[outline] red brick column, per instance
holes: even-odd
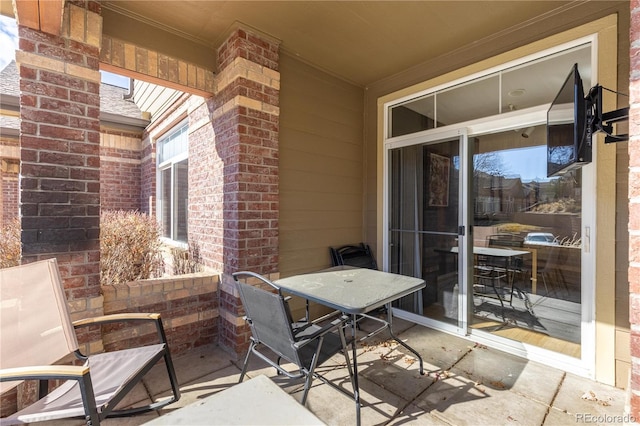
[[[98,59],[101,28],[100,5],[96,2],[85,2],[82,7],[67,2],[62,33],[57,36],[19,25],[19,50],[16,54],[20,77],[20,114],[21,120],[20,141],[21,169],[20,196],[22,223],[23,262],[54,257],[58,259],[72,309],[80,317],[102,312],[99,278],[100,174],[100,133],[99,112],[100,108]]]
[[[630,414],[636,421],[640,421],[640,0],[631,0],[630,5],[631,10],[630,23],[630,108],[629,129],[630,133],[629,146],[629,162],[630,166],[629,177],[629,283],[630,299],[631,357]]]
[[[278,271],[278,219],[279,215],[278,180],[279,85],[275,87],[263,83],[261,77],[272,80],[280,75],[276,73],[267,73],[268,69],[277,71],[278,46],[240,29],[235,31],[219,50],[219,64],[221,70],[232,70],[227,77],[234,78],[217,95],[215,100],[214,125],[216,136],[216,149],[224,162],[224,220],[225,224],[224,247],[224,273],[247,269],[266,274]]]
[[[66,2],[60,35],[47,33],[21,24],[21,15],[17,16],[19,36],[19,49],[16,53],[20,79],[20,204],[23,263],[55,257],[58,261],[73,319],[103,314],[103,305],[99,282],[100,172],[100,135],[99,112],[100,108],[98,59],[101,28],[100,3],[92,1],[80,2]],[[98,351],[102,349],[100,330],[94,327],[86,330],[78,336],[86,351]],[[17,408],[34,398],[36,388],[28,383],[18,391]],[[26,16],[25,22],[33,25]]]
[[[212,118],[215,135],[215,149],[220,160],[221,182],[222,214],[217,218],[222,230],[220,251],[223,274],[220,293],[221,313],[220,344],[239,353],[246,348],[247,331],[241,316],[242,310],[230,273],[240,270],[248,270],[267,275],[276,273],[278,269],[279,167],[278,155],[279,127],[279,99],[280,77],[277,71],[279,42],[240,27],[235,30],[218,51],[219,73],[217,77],[217,93],[212,102]]]

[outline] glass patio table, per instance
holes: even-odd
[[[366,338],[386,328],[391,337],[414,354],[419,359],[420,367],[420,374],[424,374],[423,361],[419,353],[394,335],[392,329],[392,316],[391,303],[398,299],[411,294],[424,288],[426,284],[423,279],[368,269],[345,267],[336,267],[314,273],[298,275],[278,280],[274,282],[285,292],[328,307],[339,311],[351,317],[352,341],[351,339],[354,397],[356,408],[357,424],[360,425],[360,401],[357,371],[356,342],[356,328],[358,316],[364,316],[383,323],[383,327],[364,337]],[[387,316],[386,320],[371,316],[365,314],[386,305]]]

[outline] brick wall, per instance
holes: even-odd
[[[224,271],[228,273],[241,269],[247,269],[266,274],[278,271],[278,219],[279,215],[278,178],[279,98],[280,78],[277,70],[278,44],[239,28],[222,45],[218,52],[221,71],[218,77],[217,93],[213,101],[213,122],[216,138],[215,148],[224,162],[224,196],[223,217],[226,227],[224,242]]]
[[[102,131],[100,135],[100,202],[102,210],[136,210],[148,212],[148,197],[143,199],[141,181],[143,152],[140,134],[124,132]],[[0,226],[4,221],[18,217],[19,201],[18,177],[20,168],[19,158],[0,158]],[[144,184],[148,192],[150,187],[155,191],[155,156],[152,164],[147,165],[153,169],[152,177]],[[3,140],[2,145],[5,147],[10,146]],[[18,151],[16,142],[16,153]]]
[[[151,215],[155,215],[156,178],[156,155],[155,144],[151,144],[149,134],[145,132],[142,139],[141,158],[140,171],[141,175],[140,200],[141,211]]]
[[[20,150],[18,137],[13,137],[0,135],[0,227],[8,221],[18,217],[19,188],[18,186],[19,164]]]
[[[101,26],[95,23],[101,22],[99,2],[87,1],[81,7],[73,3],[65,3],[63,26],[61,35],[53,35],[19,25],[19,49],[16,54],[20,78],[20,126],[21,198],[23,262],[44,258],[57,257],[67,294],[76,315],[87,316],[102,312],[99,278],[100,164],[99,150],[100,136],[99,113],[100,109],[98,60]],[[79,336],[82,342],[92,342],[97,333],[90,329],[85,335]]]
[[[636,419],[640,419],[640,0],[631,0],[630,5],[631,10],[630,23],[630,75],[629,158],[629,268],[630,313],[631,339],[630,345],[631,355],[630,414]]]
[[[223,204],[224,164],[223,160],[211,141],[217,140],[210,119],[211,100],[207,101],[199,97],[193,97],[189,109],[189,225],[189,242],[193,247],[197,247],[204,264],[216,271],[222,271],[224,266],[223,249],[224,235]]]
[[[213,128],[215,133],[215,151],[221,160],[223,183],[221,189],[223,234],[222,245],[222,279],[220,285],[220,345],[236,353],[246,350],[247,330],[242,318],[242,309],[231,273],[240,270],[249,270],[266,275],[278,272],[279,186],[279,103],[280,75],[278,71],[279,42],[261,34],[238,27],[221,46],[218,51],[219,74],[216,79],[216,94],[211,103]]]
[[[133,312],[153,312],[161,314],[172,355],[179,355],[199,346],[216,343],[218,339],[218,290],[219,276],[203,273],[198,273],[158,279],[152,279],[120,285],[103,286],[105,314],[111,314]],[[103,339],[105,349],[114,350],[157,341],[154,327],[105,327]]]
[[[141,191],[141,158],[142,152],[141,135],[122,132],[108,132],[102,131],[101,138],[100,157],[101,161],[100,170],[100,197],[102,210],[141,210],[142,206]]]

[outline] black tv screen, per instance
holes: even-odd
[[[557,176],[591,162],[591,133],[588,129],[587,118],[587,104],[582,83],[577,64],[575,64],[550,107],[547,113],[547,177]]]

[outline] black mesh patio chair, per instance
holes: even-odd
[[[251,355],[255,355],[275,368],[279,373],[291,378],[306,378],[301,402],[304,406],[317,367],[339,352],[343,353],[352,382],[353,376],[344,330],[346,320],[338,312],[314,321],[293,322],[287,302],[277,285],[260,275],[252,272],[243,271],[233,273],[246,314],[245,318],[252,332],[250,346],[245,358],[239,382],[243,382]],[[286,368],[281,365],[281,359],[294,364],[294,368]],[[262,351],[266,347],[277,356],[276,360]]]
[[[346,245],[339,247],[330,247],[331,258],[333,267],[340,266],[349,266],[377,270],[378,268],[376,260],[368,244],[361,243],[359,244]],[[384,306],[378,309],[372,314],[382,314],[386,313],[386,307]],[[359,323],[357,325],[359,330],[360,328]]]
[[[95,426],[107,417],[129,415],[163,407],[180,399],[180,394],[160,315],[139,313],[108,315],[71,322],[64,290],[56,260],[51,259],[0,270],[0,393],[4,393],[26,380],[39,380],[39,400],[16,413],[0,419],[2,425],[21,424],[50,420],[83,417],[88,425]],[[75,330],[81,327],[128,321],[155,325],[159,343],[84,356],[80,351]],[[120,409],[118,405],[151,368],[163,359],[171,389],[171,396],[140,406]],[[83,365],[58,365],[59,360],[78,359]],[[49,392],[49,380],[63,381],[60,386]]]
[[[347,245],[339,247],[330,247],[330,251],[332,263],[332,266],[340,266],[344,265],[377,270],[378,268],[376,260],[370,248],[367,244],[362,243],[355,245]]]

